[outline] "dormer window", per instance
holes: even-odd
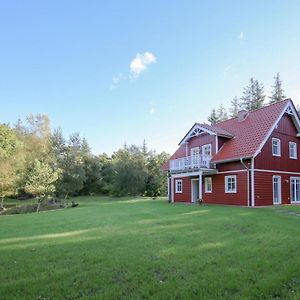
[[[297,144],[294,142],[289,142],[289,157],[292,159],[297,159]]]
[[[276,138],[272,138],[272,155],[275,156],[280,157],[281,155],[281,144],[280,139]]]

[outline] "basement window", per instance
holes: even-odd
[[[236,175],[231,175],[233,176],[225,176],[225,193],[236,193],[237,191],[237,180]]]
[[[182,180],[176,180],[175,183],[176,190],[175,188],[176,192],[177,193],[182,193]]]

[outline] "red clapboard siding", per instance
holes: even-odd
[[[215,143],[216,139],[215,136],[213,136],[205,133],[201,135],[191,138],[188,144],[188,148],[186,150],[186,145],[181,145],[176,151],[170,158],[171,159],[175,159],[183,157],[187,156],[186,155],[186,151],[188,152],[187,155],[190,156],[191,154],[191,148],[197,147],[201,147],[206,144],[211,144],[212,154],[216,153],[215,152]]]
[[[293,123],[290,117],[286,113],[280,121],[277,128],[273,132],[262,149],[261,153],[255,158],[255,168],[258,169],[276,170],[294,172],[300,172],[300,140],[296,136],[297,132]],[[281,141],[281,157],[277,157],[272,155],[272,138],[279,138]],[[297,154],[298,159],[297,160],[289,158],[289,141],[297,143]]]
[[[174,201],[177,202],[191,202],[191,178],[187,177],[184,177],[180,178],[175,178],[174,181]],[[182,193],[176,193],[176,180],[182,180]]]
[[[203,134],[199,135],[201,136],[194,137],[189,141],[188,146],[188,155],[191,155],[191,149],[195,147],[201,147],[206,144],[211,144],[211,149],[213,155],[216,151],[215,148],[216,137],[215,136],[205,133]],[[201,152],[201,149],[200,150]]]
[[[218,137],[218,149],[219,147],[218,151],[229,139],[228,138],[220,137]]]
[[[273,175],[281,176],[281,182],[282,200],[282,204],[290,204],[290,179],[293,175],[286,174],[265,172],[259,171],[255,171],[255,176],[254,180],[255,184],[255,205],[258,206],[269,205],[273,205]]]
[[[233,172],[229,174],[222,174],[212,175],[212,193],[206,193],[203,187],[203,197],[204,203],[224,204],[231,205],[237,205],[248,206],[248,199],[247,176],[247,172],[241,172],[237,173]],[[237,175],[237,193],[225,193],[225,176],[230,175]]]
[[[216,168],[217,168],[219,172],[229,171],[238,170],[244,170],[245,168],[245,167],[240,161],[236,161],[234,162],[227,163],[221,164],[217,164]],[[251,168],[251,161],[249,160],[243,160],[244,164],[249,168]]]

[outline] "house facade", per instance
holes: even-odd
[[[179,143],[179,147],[164,167],[168,174],[168,188],[169,202],[197,202],[200,198],[205,203],[250,206],[258,206],[278,204],[289,204],[300,203],[300,159],[299,155],[300,143],[300,121],[293,102],[289,99],[267,106],[252,112],[241,111],[236,118],[230,119],[212,126],[205,124],[195,123]]]

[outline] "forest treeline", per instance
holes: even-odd
[[[229,118],[233,118],[237,116],[238,112],[241,110],[252,111],[261,108],[266,104],[271,104],[282,101],[286,98],[285,92],[282,86],[282,82],[280,78],[280,74],[278,72],[274,78],[274,85],[272,85],[272,89],[271,94],[267,102],[263,84],[254,78],[250,78],[249,84],[244,88],[242,96],[240,97],[235,96],[231,102],[230,108],[228,110],[221,104],[218,109],[213,109],[208,117],[208,120],[212,126]]]
[[[51,130],[49,118],[45,115],[28,115],[24,121],[19,120],[13,127],[6,124],[0,124],[0,194],[2,208],[5,197],[16,197],[20,198],[37,197],[39,205],[50,196],[58,198],[66,198],[70,196],[98,194],[103,194],[119,196],[132,195],[130,196],[140,195],[154,197],[166,194],[166,176],[161,168],[170,156],[164,152],[158,154],[154,151],[148,150],[145,140],[141,146],[131,145],[125,145],[110,156],[106,154],[94,155],[86,139],[75,133],[65,138],[61,129]]]

